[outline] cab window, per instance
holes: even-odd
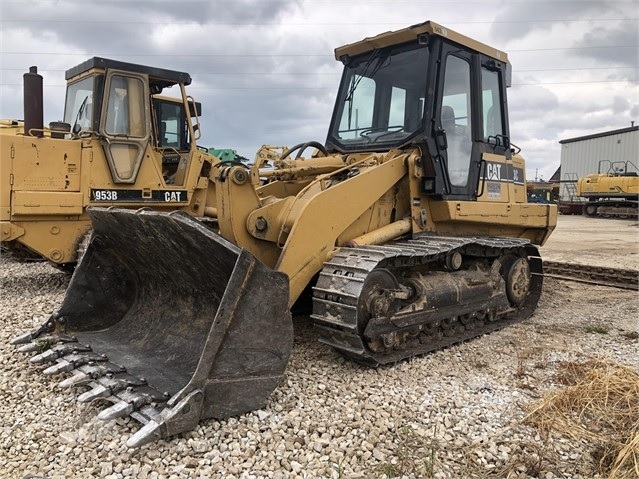
[[[370,131],[373,127],[373,119],[374,103],[376,88],[375,80],[370,78],[358,75],[354,75],[351,80],[350,93],[350,97],[347,103],[348,107],[344,108],[339,128],[340,139],[349,140],[357,140],[362,141],[360,136],[362,132]]]
[[[187,140],[187,133],[188,131],[185,119],[184,105],[180,104],[154,100],[155,108],[158,121],[158,146],[161,148],[169,148],[181,151],[188,149]]]
[[[148,87],[148,80],[142,75],[125,75],[114,72],[107,75],[106,87],[103,101],[106,105],[103,114],[100,131],[108,140],[105,144],[105,151],[114,183],[134,183],[136,179],[150,134]]]
[[[453,186],[463,187],[467,185],[470,166],[472,144],[471,99],[471,79],[469,62],[457,56],[449,55],[446,61],[440,122],[446,135],[448,147],[446,151],[447,155],[448,175]]]
[[[498,72],[489,70],[483,67],[481,80],[482,82],[482,106],[483,128],[483,135],[485,142],[490,137],[495,137],[499,135],[504,135],[503,124],[503,120],[501,110],[501,100],[500,93],[499,76]]]
[[[147,136],[146,123],[144,116],[144,86],[141,80],[137,78],[129,78],[117,75],[112,75],[109,89],[105,130],[108,135],[116,136],[120,135],[139,138]]]
[[[65,106],[64,122],[68,123],[72,127],[72,131],[76,134],[81,131],[93,130],[93,99],[94,77],[89,77],[69,85],[67,91]]]

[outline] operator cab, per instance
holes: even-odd
[[[183,86],[191,84],[191,76],[187,73],[94,57],[67,71],[66,76],[68,83],[65,107],[64,122],[68,124],[74,137],[81,137],[93,134],[100,137],[105,151],[113,182],[123,184],[134,184],[146,150],[150,146],[162,153],[162,166],[166,183],[180,184],[180,179],[175,178],[179,163],[188,161],[188,154],[195,145],[194,139],[199,139],[198,118],[201,113],[201,106],[187,97]],[[158,96],[162,91],[176,85],[181,89],[181,99]]]
[[[326,144],[327,150],[344,153],[366,151],[385,151],[398,148],[419,147],[423,153],[423,165],[426,173],[422,187],[423,193],[444,199],[475,199],[481,195],[481,178],[486,175],[486,162],[482,159],[485,152],[512,159],[507,116],[506,88],[510,81],[510,68],[506,54],[431,22],[426,22],[403,30],[387,33],[336,49],[335,55],[345,66]]]

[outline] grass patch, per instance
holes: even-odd
[[[333,477],[337,479],[342,479],[344,476],[343,462],[345,461],[345,457],[341,457],[343,458],[338,462],[332,461],[330,462],[332,470],[336,473],[330,476]]]
[[[591,360],[584,363],[564,363],[559,372],[559,379],[566,387],[545,394],[543,398],[532,405],[524,421],[538,430],[542,436],[549,437],[553,434],[580,441],[586,441],[594,446],[590,454],[598,467],[598,473],[612,479],[627,479],[639,477],[639,374],[633,368],[603,360]]]
[[[479,360],[471,361],[470,365],[476,369],[479,370],[485,370],[489,368],[490,364],[488,361],[477,359]]]
[[[524,415],[521,421],[495,432],[486,442],[456,449],[460,456],[458,463],[463,471],[460,477],[483,479],[496,479],[530,477],[544,477],[549,471],[556,477],[566,477],[566,466],[574,467],[573,474],[591,478],[596,475],[610,479],[639,479],[639,373],[633,368],[606,360],[590,358],[584,361],[565,361],[557,364],[553,381],[561,385],[558,389],[545,393],[540,400],[521,405]],[[490,443],[494,449],[504,444],[512,450],[507,457],[501,458],[489,448]],[[565,455],[566,443],[580,444],[574,448],[580,457],[567,459]],[[522,440],[514,440],[510,431],[513,427],[520,430]]]
[[[387,462],[378,466],[378,473],[384,477],[391,478],[401,477],[407,475],[412,477],[429,478],[434,477],[439,446],[435,437],[425,437],[419,434],[410,426],[406,425],[396,430],[397,442],[398,446],[394,458]]]
[[[528,346],[521,342],[516,351],[516,368],[514,374],[515,377],[519,379],[523,379],[531,374],[530,369],[546,369],[548,360],[548,351],[540,347],[532,347]]]
[[[606,326],[598,324],[593,324],[586,326],[585,330],[587,333],[604,334],[608,334],[609,330],[610,329]]]

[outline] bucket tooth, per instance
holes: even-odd
[[[15,344],[24,344],[18,348],[19,352],[27,353],[30,352],[46,350],[55,345],[61,343],[77,343],[77,338],[66,335],[46,335],[35,337],[28,341],[20,342]]]
[[[25,344],[17,349],[18,352],[23,353],[28,353],[40,351],[43,349],[41,344],[35,341]]]
[[[43,364],[55,361],[60,355],[55,351],[50,349],[32,357],[28,360],[33,364]]]
[[[10,344],[15,345],[25,344],[30,343],[33,339],[35,334],[31,331],[22,334],[10,340]]]
[[[41,353],[31,358],[29,362],[36,364],[43,364],[48,362],[52,362],[61,357],[69,354],[83,352],[90,352],[91,348],[88,346],[80,344],[76,342],[66,342],[52,347]]]
[[[198,423],[201,412],[202,399],[202,391],[196,389],[186,394],[175,404],[171,407],[164,408],[156,417],[152,418],[138,431],[127,440],[127,446],[132,448],[139,447],[145,444],[192,429]],[[170,399],[169,404],[173,403]]]
[[[129,438],[126,443],[129,448],[136,448],[163,438],[160,428],[160,424],[155,420],[151,420]]]
[[[164,395],[152,388],[144,385],[144,380],[137,379],[141,384],[138,386],[129,386],[125,389],[117,393],[113,393],[113,398],[107,398],[114,402],[119,399],[114,405],[104,410],[98,414],[98,418],[102,420],[108,420],[128,416],[146,406],[152,403],[156,403],[165,399]]]
[[[105,357],[92,352],[73,353],[68,354],[58,359],[56,364],[47,368],[43,372],[44,375],[52,375],[64,372],[70,372],[82,365],[91,362],[106,361]]]
[[[98,415],[98,419],[105,421],[128,416],[134,411],[135,405],[126,401],[122,400],[110,407],[102,411]]]
[[[85,392],[79,396],[78,395],[77,401],[81,403],[87,403],[99,398],[104,398],[111,397],[112,393],[111,389],[101,384],[95,384],[91,390]]]
[[[88,374],[82,371],[78,371],[72,376],[66,379],[59,382],[57,386],[63,389],[66,389],[88,383],[92,380],[92,377]]]
[[[108,361],[101,355],[99,359],[91,360],[84,364],[80,365],[76,364],[76,372],[73,376],[62,381],[58,385],[59,387],[64,389],[87,383],[91,381],[100,379],[108,375],[125,372],[125,369]],[[96,363],[101,360],[105,362]]]
[[[64,372],[72,371],[75,367],[74,363],[63,359],[58,359],[57,363],[47,368],[42,371],[44,375],[53,375],[58,374]]]
[[[114,402],[123,399],[130,401],[134,400],[137,396],[134,392],[130,392],[137,386],[143,386],[146,384],[145,380],[136,377],[125,372],[117,375],[113,375],[109,374],[95,379],[93,389],[82,394],[77,398],[78,402],[88,402],[97,398],[106,398],[114,395]],[[126,391],[120,394],[121,397],[115,397],[122,390]]]
[[[14,345],[25,344],[35,340],[37,338],[48,332],[52,331],[54,328],[54,322],[60,317],[56,312],[50,316],[50,318],[37,329],[32,331],[26,332],[10,340],[10,344]]]
[[[66,341],[51,347],[51,349],[57,352],[60,358],[61,357],[67,354],[76,353],[89,353],[92,351],[90,346],[78,343],[77,341],[73,341],[67,342]]]
[[[99,379],[94,383],[94,387],[89,391],[82,394],[77,398],[78,402],[88,402],[98,398],[106,398],[112,396],[119,391],[125,389],[128,385],[127,381],[120,379],[115,379],[111,377],[104,377]]]
[[[42,346],[36,342],[34,341],[26,344],[25,344],[17,349],[18,352],[23,353],[28,353],[40,351],[42,350]]]
[[[126,369],[111,362],[107,360],[93,365],[90,361],[89,364],[85,364],[78,367],[78,369],[88,375],[93,379],[101,378],[108,375],[112,375],[120,373],[125,373]]]

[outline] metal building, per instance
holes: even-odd
[[[593,173],[607,173],[612,167],[615,162],[628,162],[628,171],[636,171],[639,164],[639,126],[633,126],[584,136],[561,140],[561,171],[560,198],[565,201],[580,201],[575,192],[577,179]]]

